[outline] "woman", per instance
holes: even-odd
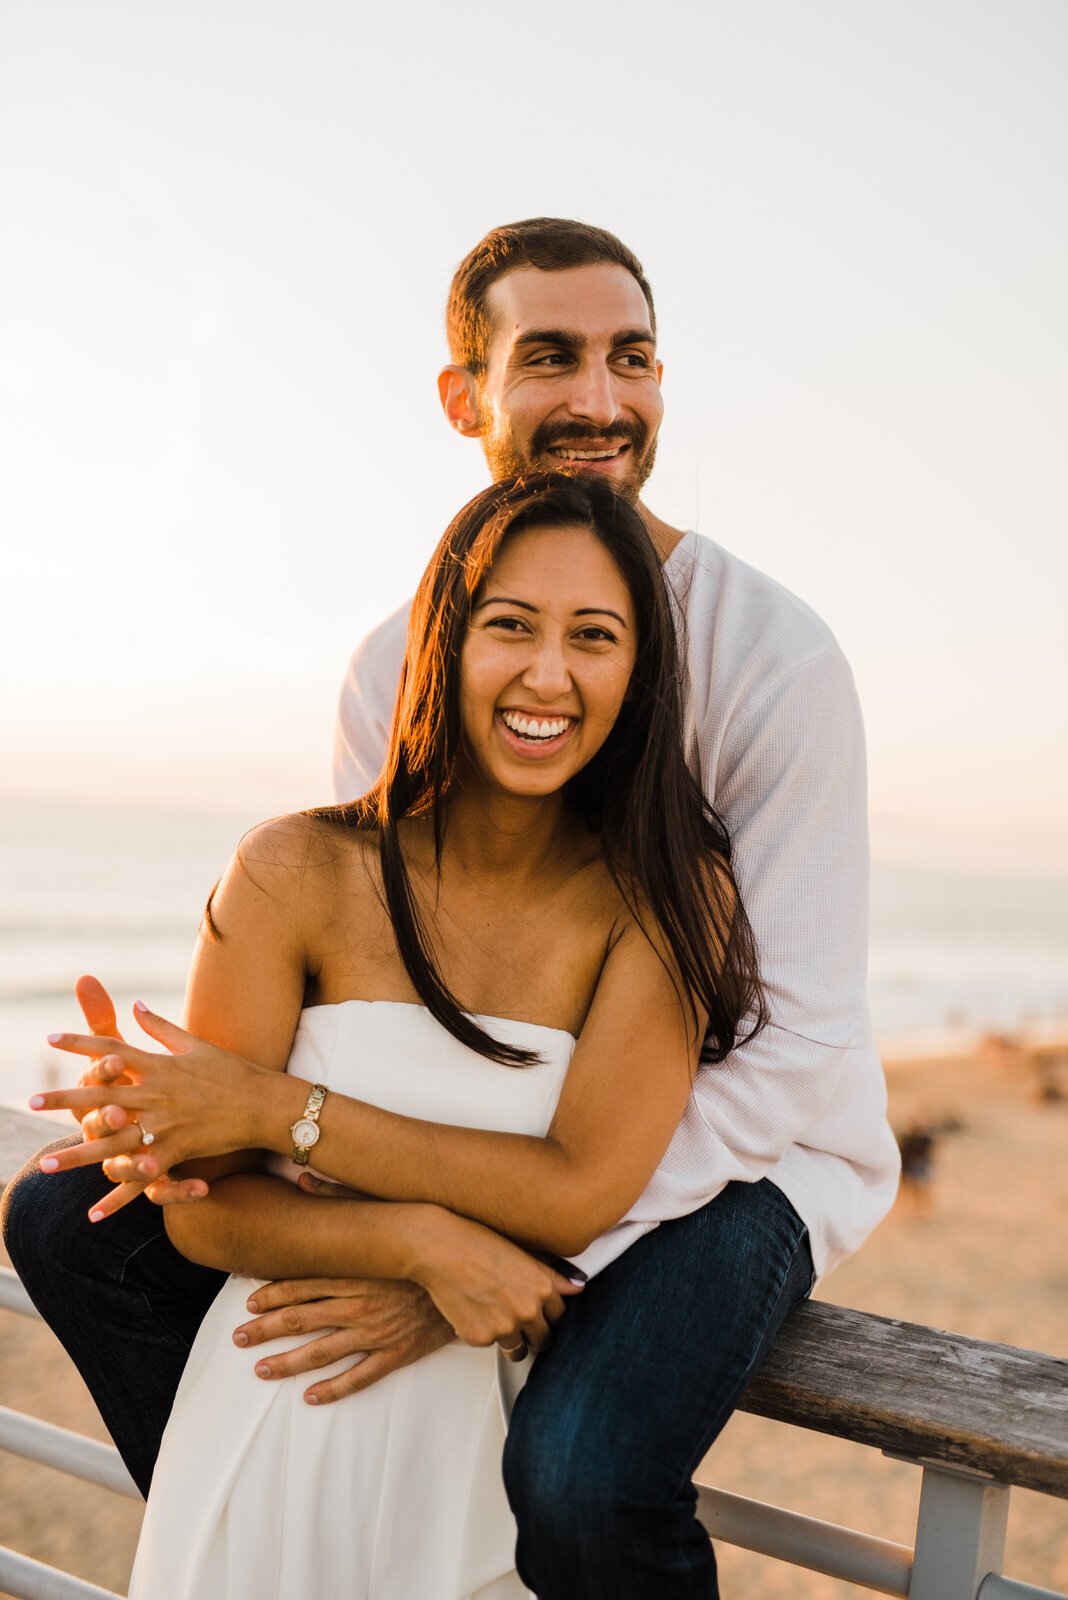
[[[198,1336],[163,1444],[130,1595],[258,1597],[344,1588],[351,1595],[490,1600],[525,1593],[512,1567],[513,1530],[498,1472],[502,1439],[493,1341],[517,1358],[542,1347],[572,1285],[529,1253],[577,1256],[626,1212],[655,1170],[683,1111],[700,1057],[718,1061],[733,1047],[741,1019],[761,1017],[750,935],[727,868],[727,842],[683,761],[673,633],[660,568],[639,516],[600,482],[549,476],[498,485],[475,498],[448,528],[417,595],[386,769],[377,789],[354,805],[280,819],[248,835],[213,897],[193,964],[186,1034],[144,1014],[144,1026],[181,1053],[162,1057],[114,1044],[134,1083],[37,1097],[43,1106],[124,1107],[140,1126],[53,1158],[53,1167],[102,1158],[119,1186],[93,1212],[103,1218],[155,1177],[194,1157],[203,1200],[165,1211],[169,1235],[190,1258],[254,1277],[361,1274],[420,1282],[462,1339],[365,1391],[356,1409],[324,1416],[299,1404],[296,1384],[258,1385],[225,1337],[251,1286],[238,1276],[223,1289]],[[325,1201],[287,1184],[314,1148],[316,1170],[362,1194]],[[497,1303],[501,1284],[521,1285],[530,1307],[518,1337]],[[101,1040],[54,1035],[60,1047],[98,1056]]]

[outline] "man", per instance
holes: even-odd
[[[553,1349],[537,1362],[515,1408],[505,1454],[505,1480],[519,1529],[518,1571],[542,1600],[717,1596],[714,1554],[694,1516],[693,1471],[738,1401],[788,1311],[822,1273],[861,1242],[892,1202],[898,1163],[864,1005],[867,869],[863,743],[852,681],[834,639],[803,604],[708,541],[668,526],[640,504],[663,414],[652,295],[636,257],[609,233],[570,221],[537,219],[492,231],[457,269],[447,310],[451,360],[438,381],[445,416],[460,435],[480,440],[495,478],[530,468],[602,473],[639,505],[680,609],[689,754],[733,838],[737,878],[755,930],[772,1020],[720,1067],[703,1070],[664,1162],[631,1214],[582,1258],[591,1280],[560,1320]],[[73,1217],[100,1189],[68,1182],[62,1202],[28,1169],[8,1202],[7,1242],[21,1274],[79,1362],[125,1455],[151,1463],[187,1345],[219,1280],[178,1260],[143,1198],[96,1231]],[[272,1379],[370,1348],[368,1359],[320,1388],[320,1399],[341,1399],[452,1336],[431,1304],[408,1286],[317,1282],[266,1286],[238,1340],[254,1345],[282,1331],[339,1331],[295,1354],[266,1361]],[[364,793],[381,765],[404,642],[404,612],[386,621],[355,654],[342,695],[336,749],[338,798]],[[147,1301],[162,1354],[132,1361],[121,1348]],[[67,1298],[92,1278],[93,1308],[72,1320],[53,1281],[62,1263]],[[88,996],[97,1032],[115,1026],[100,997]]]

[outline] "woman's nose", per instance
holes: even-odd
[[[523,685],[547,704],[552,698],[570,690],[571,678],[561,647],[555,643],[544,643],[535,651],[522,676]]]

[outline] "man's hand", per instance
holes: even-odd
[[[257,1363],[257,1376],[273,1379],[309,1372],[352,1354],[355,1364],[338,1376],[312,1385],[303,1395],[308,1404],[327,1404],[367,1388],[388,1374],[449,1343],[455,1335],[426,1293],[417,1284],[401,1281],[320,1278],[274,1282],[257,1289],[248,1302],[248,1309],[257,1315],[234,1331],[234,1343],[240,1346],[255,1346],[283,1336],[305,1333],[311,1336],[306,1344]]]

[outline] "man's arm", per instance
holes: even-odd
[[[396,698],[404,652],[410,603],[405,604],[368,635],[352,656],[340,694],[335,735],[333,767],[335,798],[341,804],[364,795],[376,782],[384,764],[389,727]]]

